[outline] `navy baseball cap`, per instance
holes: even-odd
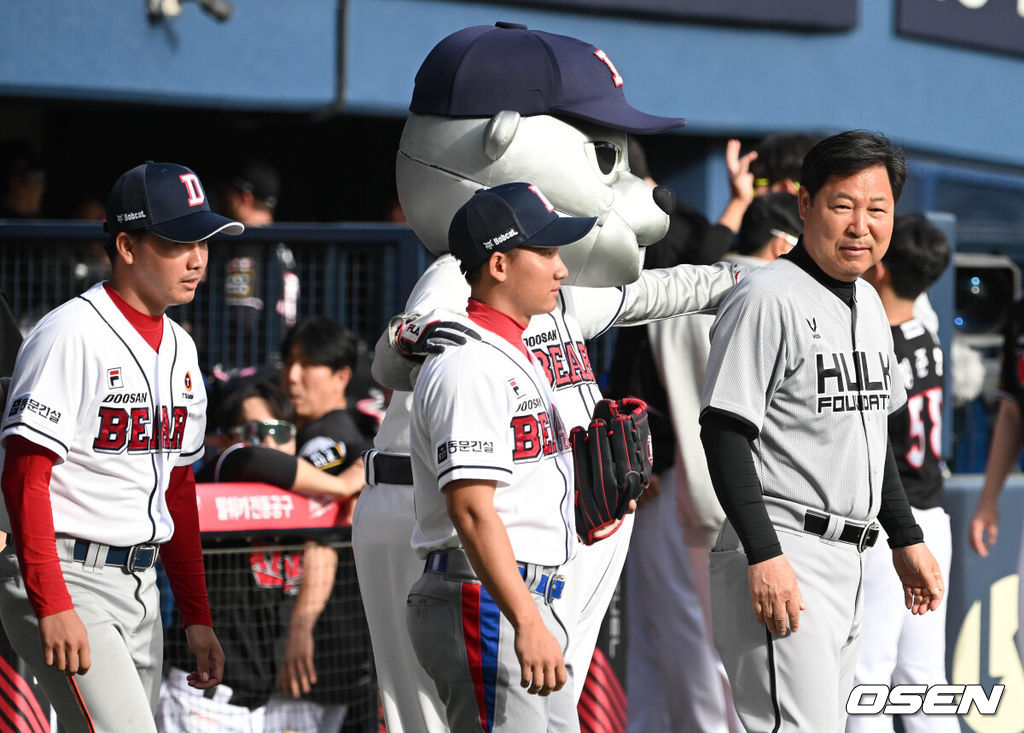
[[[243,224],[212,212],[204,190],[197,175],[188,168],[177,164],[148,161],[122,174],[115,183],[108,198],[105,230],[111,234],[139,230],[147,230],[172,241],[185,243],[203,241],[220,232],[236,236],[244,230]]]
[[[573,243],[583,238],[593,227],[597,220],[593,217],[560,217],[536,186],[523,182],[514,182],[479,190],[457,211],[449,228],[449,250],[460,261],[462,273],[467,273],[486,262],[494,251],[506,252],[518,247],[557,247]]]
[[[498,23],[494,26],[472,26],[453,33],[438,43],[428,55],[417,73],[410,109],[412,113],[456,117],[489,117],[503,110],[515,111],[524,116],[547,115],[575,118],[634,134],[656,134],[684,125],[685,119],[649,115],[634,108],[625,99],[623,78],[606,53],[591,44],[566,36],[528,29],[524,24]]]

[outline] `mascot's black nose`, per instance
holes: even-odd
[[[677,202],[677,197],[671,189],[665,186],[656,186],[653,191],[653,198],[658,207],[667,214],[671,214],[675,209]]]

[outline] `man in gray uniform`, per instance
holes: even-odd
[[[730,679],[738,713],[747,731],[842,731],[856,663],[861,625],[862,551],[878,538],[877,518],[885,528],[908,608],[918,615],[937,608],[944,592],[941,573],[909,508],[887,435],[887,415],[903,407],[906,399],[885,312],[875,291],[858,277],[885,255],[892,231],[895,206],[907,175],[903,156],[884,136],[852,130],[820,141],[804,158],[799,199],[805,234],[791,253],[751,273],[727,297],[712,328],[711,349],[702,399],[701,432],[714,486],[727,518],[710,557],[715,642]]]

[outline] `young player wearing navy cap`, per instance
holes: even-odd
[[[192,463],[202,455],[207,399],[192,337],[165,315],[166,308],[192,301],[207,264],[207,239],[219,232],[241,234],[242,224],[212,213],[199,178],[188,167],[147,161],[123,174],[112,188],[107,207],[108,253],[112,262],[112,277],[50,312],[31,330],[19,352],[0,436],[6,451],[1,480],[6,510],[0,512],[0,529],[11,532],[13,541],[0,555],[0,617],[14,648],[35,674],[66,731],[155,731],[153,716],[159,691],[163,642],[155,564],[161,557],[199,667],[187,677],[192,686],[208,690],[221,680],[225,658],[212,628],[201,553]]]
[[[467,316],[482,338],[425,360],[415,389],[410,437],[417,521],[411,542],[427,567],[408,595],[407,623],[419,662],[434,681],[451,730],[516,731],[579,730],[563,656],[567,641],[566,624],[552,604],[564,590],[558,568],[573,557],[576,547],[569,437],[544,373],[523,342],[523,332],[532,316],[553,310],[566,270],[557,248],[581,239],[593,226],[596,219],[559,217],[536,187],[525,183],[509,183],[478,192],[457,212],[450,229],[450,247],[472,287]]]

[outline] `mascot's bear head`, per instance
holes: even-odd
[[[565,284],[606,286],[630,283],[640,275],[644,247],[661,239],[667,232],[672,195],[667,189],[655,189],[629,172],[626,134],[656,134],[685,124],[683,119],[652,116],[635,109],[625,100],[623,78],[604,51],[571,37],[530,30],[519,24],[499,23],[495,26],[473,26],[453,33],[436,45],[417,72],[409,118],[403,130],[396,168],[399,199],[411,227],[432,253],[446,252],[448,227],[457,209],[478,189],[521,180],[536,184],[561,214],[597,218],[597,224],[585,239],[560,252],[570,272]]]

